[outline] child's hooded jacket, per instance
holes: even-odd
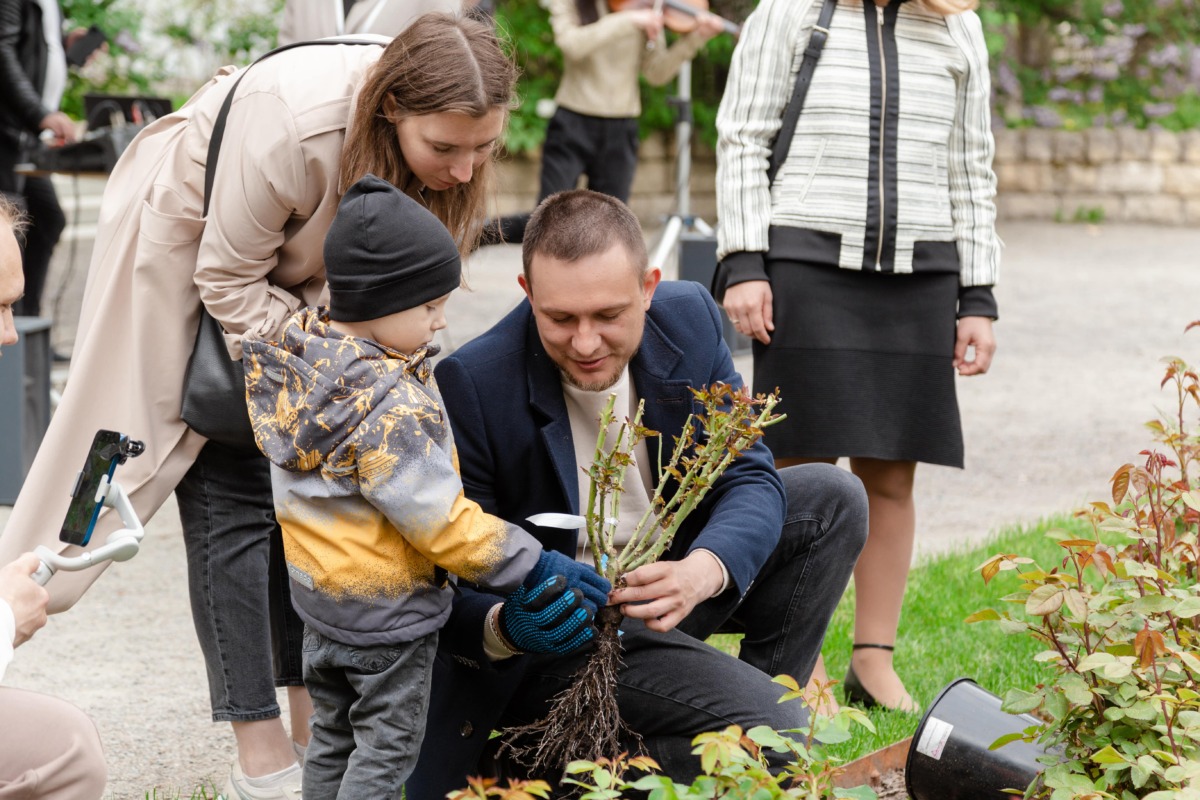
[[[352,646],[409,641],[438,630],[449,615],[452,592],[445,571],[504,592],[515,589],[540,558],[541,545],[523,530],[487,514],[464,496],[452,434],[424,347],[411,356],[332,330],[323,309],[305,308],[288,320],[280,342],[244,341],[248,406],[258,446],[271,461],[274,504],[282,531],[294,605],[305,622],[324,635]]]

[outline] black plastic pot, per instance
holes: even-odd
[[[1004,794],[1003,789],[1024,789],[1044,767],[1036,760],[1046,752],[1041,746],[1016,740],[993,751],[988,747],[1003,735],[1022,731],[1039,721],[1028,714],[1014,715],[1001,711],[1001,699],[983,689],[970,678],[959,678],[944,688],[928,709],[914,735],[905,766],[906,789],[911,800],[971,800],[1012,799],[1012,795]]]

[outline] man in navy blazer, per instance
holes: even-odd
[[[664,435],[663,460],[695,404],[690,390],[720,381],[740,386],[715,303],[698,283],[660,282],[660,270],[650,268],[637,218],[618,200],[582,189],[549,197],[532,216],[523,244],[525,302],[485,333],[438,364],[436,375],[456,440],[465,492],[488,512],[530,530],[546,547],[588,561],[577,530],[538,527],[526,518],[545,512],[580,514],[581,459],[593,450],[599,423],[579,410],[615,391],[645,402],[643,425]],[[693,736],[730,725],[796,728],[806,721],[801,703],[776,703],[783,690],[770,677],[785,672],[804,684],[815,663],[829,618],[842,595],[867,534],[866,497],[856,477],[831,465],[813,464],[776,472],[769,449],[760,442],[733,462],[681,528],[664,559],[629,572],[626,587],[609,595],[625,614],[618,699],[623,716],[668,775],[689,783],[700,763],[690,752]],[[463,586],[441,635],[424,744],[416,771],[406,788],[408,800],[435,800],[466,784],[467,777],[492,771],[520,774],[516,765],[495,763],[488,742],[490,730],[538,720],[587,655],[586,651],[565,655],[517,653],[489,624],[504,598]],[[717,630],[745,633],[738,659],[703,644]],[[625,496],[658,482],[661,463],[641,471],[643,487],[627,477]]]

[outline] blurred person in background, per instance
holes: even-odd
[[[628,203],[638,160],[641,103],[639,75],[652,85],[664,85],[678,74],[682,64],[695,56],[709,39],[724,31],[724,20],[708,12],[698,12],[695,29],[666,46],[662,11],[651,8],[632,8],[611,12],[607,0],[547,0],[553,37],[563,56],[563,72],[554,98],[556,109],[548,125],[542,150],[538,203],[558,192],[575,189],[581,176],[587,175],[586,187]],[[529,213],[508,215],[488,225],[486,243],[521,243]]]
[[[14,307],[17,316],[40,316],[43,291],[53,251],[65,227],[66,220],[50,178],[45,175],[17,175],[14,167],[28,160],[44,131],[50,135],[54,144],[63,145],[77,140],[75,124],[59,107],[67,78],[65,47],[85,32],[75,30],[64,43],[62,14],[56,0],[0,0],[0,192],[23,207],[30,220],[22,249],[26,296]]]

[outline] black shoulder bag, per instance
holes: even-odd
[[[829,35],[829,26],[838,0],[824,0],[818,20],[812,31],[794,84],[792,96],[785,110],[780,129],[772,145],[772,151],[767,171],[768,185],[772,185],[779,169],[786,158],[805,99],[818,61]]]
[[[257,449],[246,403],[244,367],[241,361],[230,358],[220,323],[202,305],[199,325],[194,347],[186,368],[180,417],[189,427],[209,440],[238,449]],[[203,215],[207,218],[215,174],[215,169],[228,116],[237,87],[248,70],[249,66],[236,80],[230,89],[216,118],[208,147],[205,181]],[[293,43],[280,47],[262,56],[250,66],[283,51],[301,46],[346,44],[383,46],[381,42],[361,39],[348,39]]]
[[[793,87],[792,95],[784,111],[780,129],[772,143],[772,150],[767,167],[768,188],[773,185],[777,173],[787,156],[816,66],[829,35],[829,26],[838,0],[824,0],[817,22],[811,33]],[[714,298],[724,296],[726,276],[723,263],[719,263],[713,274],[710,291]]]

